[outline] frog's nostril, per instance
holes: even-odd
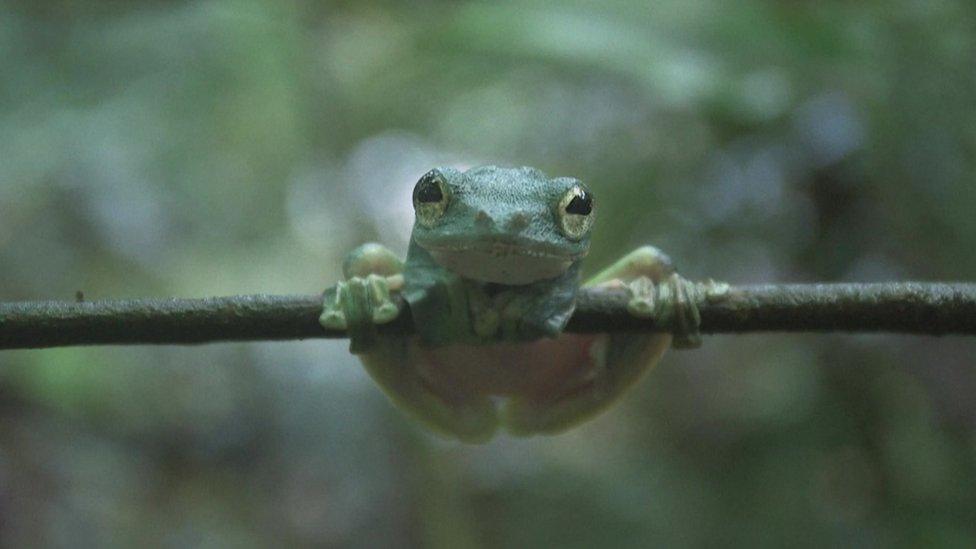
[[[484,227],[490,227],[494,226],[494,221],[490,215],[484,210],[479,210],[475,216],[475,221],[476,225]]]
[[[507,225],[507,229],[515,231],[520,231],[528,227],[529,223],[529,218],[527,214],[519,212],[512,215],[509,219]]]

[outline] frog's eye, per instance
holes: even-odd
[[[435,169],[424,174],[417,183],[413,192],[413,202],[417,220],[426,227],[432,227],[443,214],[450,201],[450,189],[441,173]]]
[[[594,206],[592,194],[583,186],[578,184],[569,189],[562,197],[558,205],[557,213],[560,229],[567,238],[578,240],[584,237],[592,226],[594,215]]]

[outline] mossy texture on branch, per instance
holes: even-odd
[[[223,341],[283,340],[345,337],[344,331],[325,331],[317,321],[323,307],[320,295],[252,295],[196,299],[148,299],[82,302],[24,302],[0,304],[0,349],[40,348],[79,345],[128,344],[192,344]],[[702,333],[785,332],[891,332],[931,335],[961,334],[976,335],[976,284],[906,283],[878,283],[874,284],[813,284],[730,286],[720,285],[721,291],[705,290],[710,286],[702,285],[697,297]],[[637,319],[626,312],[627,295],[619,291],[594,289],[582,290],[567,332],[668,331],[652,319]],[[381,327],[381,333],[404,334],[413,331],[409,314],[401,314],[397,320]]]

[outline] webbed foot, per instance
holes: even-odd
[[[386,277],[375,275],[368,275],[364,277],[354,277],[348,280],[338,282],[336,286],[326,291],[323,312],[320,318],[320,322],[324,327],[334,329],[348,329],[347,314],[358,315],[365,313],[375,324],[381,324],[389,322],[395,319],[398,313],[398,308],[391,298],[389,286]],[[367,302],[367,307],[365,311],[350,306],[358,296],[364,296]]]
[[[701,337],[699,331],[700,317],[696,301],[697,286],[676,273],[669,258],[654,247],[644,246],[632,252],[590,280],[587,285],[592,286],[597,285],[625,289],[630,295],[627,307],[629,313],[640,318],[655,318],[661,325],[670,326],[673,333],[672,346],[680,348],[700,347]]]
[[[371,347],[376,335],[375,326],[390,322],[398,316],[399,310],[396,304],[391,298],[389,283],[387,277],[373,274],[362,277],[353,277],[339,283],[325,292],[322,314],[319,319],[321,325],[330,329],[344,329],[348,331],[350,339],[350,350],[354,353],[363,353]]]
[[[694,284],[673,272],[657,289],[658,310],[658,320],[665,325],[671,325],[673,335],[672,346],[676,348],[696,348],[701,346],[702,340],[699,328],[701,323],[701,319],[694,293]]]
[[[361,353],[371,349],[376,337],[376,325],[390,322],[398,316],[399,309],[391,297],[391,290],[399,290],[403,287],[402,263],[393,253],[379,244],[369,243],[357,248],[348,254],[343,264],[343,273],[346,279],[325,291],[323,298],[323,310],[319,319],[320,324],[327,329],[347,330],[350,340],[350,350],[354,353]]]

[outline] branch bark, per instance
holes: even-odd
[[[317,322],[322,303],[319,295],[281,296],[253,295],[197,299],[150,299],[84,302],[24,302],[0,304],[0,349],[40,348],[79,345],[129,344],[193,344],[222,341],[279,340],[346,337],[343,331],[326,331]],[[722,292],[699,292],[696,299],[701,315],[701,331],[706,334],[756,332],[890,332],[931,335],[959,334],[976,335],[976,284],[902,283],[874,284],[809,284],[733,286]],[[619,291],[593,289],[581,291],[576,312],[566,329],[572,332],[657,332],[668,330],[651,319],[637,319],[626,313],[626,295]],[[401,314],[397,320],[380,328],[383,334],[406,334],[413,330],[409,314]],[[401,312],[406,312],[406,305],[401,303]]]

